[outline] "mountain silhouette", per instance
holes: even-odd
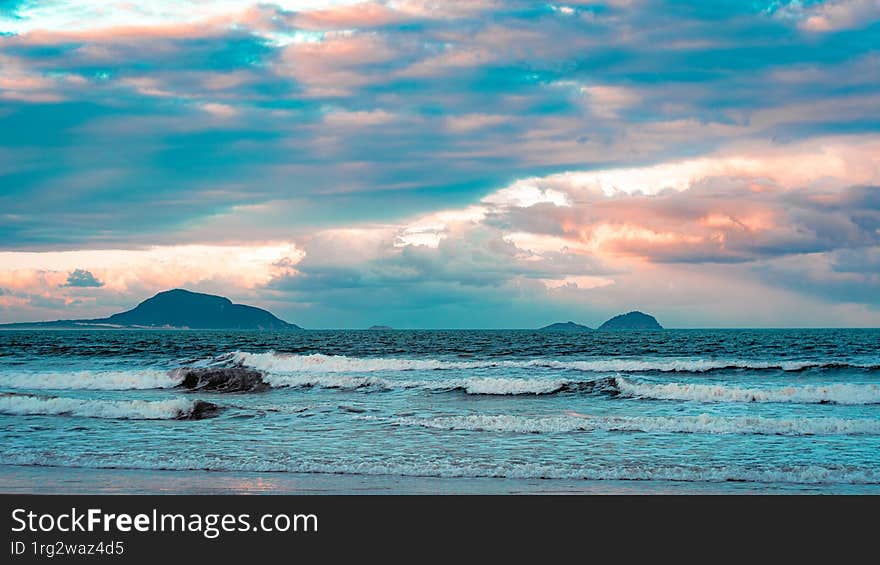
[[[659,330],[663,328],[653,316],[637,311],[633,311],[628,313],[615,316],[604,323],[597,329],[602,330]]]
[[[593,330],[590,327],[576,323],[572,321],[566,322],[557,322],[540,328],[540,331],[567,331],[572,332],[589,331]]]
[[[255,307],[233,303],[225,297],[179,289],[163,291],[142,302],[130,310],[112,315],[106,318],[79,320],[61,320],[50,322],[42,322],[6,324],[5,327],[75,327],[80,328],[97,327],[219,329],[296,330],[301,327],[281,320],[266,310]]]

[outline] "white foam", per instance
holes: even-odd
[[[459,361],[432,359],[370,358],[351,357],[339,355],[312,354],[308,355],[282,354],[273,352],[255,353],[237,351],[223,358],[267,372],[292,373],[300,372],[319,373],[381,372],[495,368],[528,368],[539,367],[596,372],[703,372],[733,368],[761,370],[772,369],[787,371],[798,371],[809,368],[830,366],[829,364],[812,361],[789,361],[769,362],[753,360],[711,360],[696,358],[662,358],[643,360],[621,359],[565,360],[548,359]],[[857,368],[873,368],[877,365],[865,364],[841,364]]]
[[[469,394],[490,395],[533,395],[548,394],[560,391],[566,385],[567,381],[540,379],[496,378],[472,378],[453,381],[454,387],[462,389]]]
[[[17,395],[0,395],[0,413],[10,415],[66,415],[93,418],[128,419],[135,420],[161,420],[185,417],[193,412],[195,401],[184,399],[174,399],[158,401],[132,400],[92,400],[56,397]]]
[[[385,390],[395,388],[395,384],[390,380],[378,378],[328,374],[310,375],[297,375],[270,373],[263,377],[264,381],[273,387],[312,387],[348,390],[366,388],[375,388]],[[396,385],[401,388],[407,388],[407,382],[403,381]]]
[[[181,378],[170,375],[167,371],[149,370],[131,370],[127,371],[89,371],[0,374],[0,387],[15,389],[37,389],[60,390],[69,389],[116,390],[170,388],[180,384]]]
[[[842,384],[790,386],[769,388],[744,388],[719,385],[688,383],[657,383],[637,382],[618,377],[614,380],[621,395],[637,398],[707,402],[760,402],[783,403],[830,403],[852,405],[880,404],[880,385],[870,384]]]
[[[314,354],[306,355],[285,355],[272,352],[260,353],[236,352],[230,357],[234,361],[263,371],[284,373],[293,372],[328,373],[398,371],[477,368],[494,366],[493,362],[459,362],[428,359],[362,358],[333,355]]]
[[[724,417],[702,414],[695,416],[654,417],[593,416],[570,412],[560,416],[472,415],[425,418],[408,417],[395,419],[394,423],[401,425],[412,425],[435,429],[452,430],[527,433],[559,433],[581,431],[624,431],[658,433],[750,434],[761,435],[880,435],[880,420],[828,418],[769,418],[756,416]]]
[[[709,402],[822,403],[830,403],[855,405],[880,403],[880,385],[868,384],[846,384],[808,385],[765,388],[744,388],[721,385],[689,383],[650,383],[615,377],[609,383],[622,397]],[[270,373],[264,375],[264,380],[273,387],[311,387],[350,390],[362,389],[366,390],[421,389],[433,391],[460,390],[472,395],[535,395],[550,394],[593,384],[601,386],[605,379],[595,381],[540,378],[498,377],[444,378],[425,380],[369,376],[358,376],[339,373]]]
[[[37,453],[6,450],[0,446],[0,459],[9,464],[96,468],[118,468],[172,470],[194,470],[309,473],[384,476],[539,479],[703,482],[713,483],[733,481],[772,484],[856,484],[871,485],[880,484],[880,470],[865,467],[812,465],[756,466],[709,465],[701,466],[641,464],[607,464],[599,462],[582,464],[564,465],[542,462],[522,463],[475,461],[417,460],[389,457],[370,461],[336,458],[332,461],[308,461],[298,454],[290,458],[280,459],[213,457],[206,458],[191,454],[170,458],[163,454],[134,457],[122,456],[110,462],[104,457],[85,454],[54,456],[45,452]]]
[[[723,369],[751,369],[758,370],[777,369],[787,371],[799,371],[807,368],[824,366],[823,363],[802,361],[774,362],[768,362],[752,360],[712,360],[692,358],[680,359],[670,359],[632,360],[623,359],[578,361],[542,361],[537,363],[551,367],[567,368],[595,372],[644,372],[648,371],[667,372],[705,372]]]
[[[427,380],[409,380],[335,374],[302,375],[270,373],[263,378],[272,387],[314,387],[349,390],[360,389],[386,390],[399,389],[421,389],[437,391],[448,390],[462,390],[468,394],[481,395],[508,395],[549,394],[561,390],[569,382],[564,380],[478,377],[459,379]]]

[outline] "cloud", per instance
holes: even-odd
[[[123,306],[138,302],[159,291],[181,287],[222,294],[233,292],[239,296],[254,296],[254,291],[281,274],[293,272],[304,254],[291,242],[268,242],[263,244],[213,246],[201,245],[160,246],[143,249],[120,249],[32,252],[0,252],[0,285],[23,306],[41,304],[46,308],[49,300],[65,305],[76,303],[79,309],[98,308],[97,314],[112,313],[114,305]],[[52,318],[52,312],[22,308],[15,317],[18,321]],[[64,317],[63,311],[56,309],[53,316]],[[23,317],[29,313],[39,318]]]
[[[62,286],[73,287],[100,287],[104,286],[104,283],[100,281],[89,271],[82,269],[75,269],[74,271],[70,272],[67,278],[67,282]]]
[[[867,300],[856,284],[874,275],[846,275],[840,259],[835,268],[798,278],[786,265],[798,265],[797,257],[848,257],[880,246],[880,187],[858,182],[878,182],[875,140],[866,137],[857,143],[832,138],[785,148],[766,147],[708,156],[698,160],[631,169],[575,172],[527,179],[491,193],[474,206],[431,213],[400,224],[321,232],[302,245],[305,257],[293,271],[274,279],[268,287],[314,306],[332,304],[352,310],[371,310],[376,299],[392,310],[414,308],[426,291],[424,308],[463,301],[478,303],[490,292],[513,301],[524,292],[545,306],[556,301],[595,301],[622,294],[621,307],[639,294],[633,282],[657,268],[678,270],[691,280],[705,265],[739,265],[736,284],[749,288],[763,281],[795,293],[807,292],[794,280],[815,288],[809,295],[838,303],[858,303]],[[796,169],[786,163],[810,163],[814,166]],[[871,262],[850,261],[870,269]],[[727,282],[723,292],[732,293]]]
[[[876,140],[869,138],[857,143],[843,143],[834,138],[795,146],[761,148],[639,168],[563,173],[546,177],[525,179],[483,200],[494,204],[504,194],[557,195],[553,206],[533,206],[548,200],[537,198],[518,209],[490,211],[487,220],[510,231],[512,237],[536,248],[565,247],[606,256],[625,256],[658,262],[737,262],[793,254],[821,252],[874,245],[878,242],[880,219],[878,164]]]
[[[239,293],[312,325],[347,324],[346,312],[367,323],[380,308],[394,308],[395,321],[412,321],[408,311],[459,326],[473,313],[498,324],[536,321],[542,311],[602,316],[650,295],[675,320],[741,315],[728,304],[748,291],[769,297],[755,317],[802,301],[804,321],[829,303],[842,318],[865,324],[876,314],[855,311],[851,301],[874,304],[847,279],[870,285],[870,273],[846,270],[872,263],[877,234],[880,78],[876,49],[876,3],[859,1],[776,3],[665,1],[568,2],[557,5],[488,0],[463,3],[281,0],[268,4],[207,0],[195,6],[169,1],[140,4],[83,0],[8,4],[0,16],[0,241],[5,313],[16,317],[92,311],[101,304],[129,302],[170,284]],[[88,270],[104,287],[64,287],[74,269]],[[702,310],[687,307],[687,295],[698,296]],[[798,276],[799,257],[814,267]],[[657,289],[638,288],[646,280],[659,280]]]
[[[271,225],[253,216],[258,238],[291,236],[283,230],[305,220],[359,216],[368,200],[374,220],[391,221],[434,208],[477,201],[489,190],[517,179],[556,172],[674,162],[729,145],[876,131],[879,81],[869,42],[851,38],[844,44],[792,34],[788,26],[749,7],[730,4],[711,10],[694,3],[575,4],[575,14],[505,2],[472,2],[452,10],[432,2],[288,3],[269,5],[205,2],[195,11],[167,1],[145,7],[79,1],[32,4],[18,20],[4,19],[14,35],[0,38],[0,54],[8,71],[0,93],[8,101],[0,118],[0,171],[16,168],[16,176],[4,179],[17,193],[0,196],[0,206],[15,218],[0,227],[6,248],[128,245],[133,242],[172,243],[175,234],[266,206],[290,211]],[[297,215],[305,199],[311,211],[305,219]],[[93,229],[95,216],[102,219],[100,235]],[[328,193],[353,195],[342,201]]]
[[[285,47],[278,60],[275,68],[280,75],[292,77],[305,88],[304,95],[310,97],[342,97],[354,94],[357,88],[365,86],[377,79],[377,73],[370,71],[371,67],[394,61],[399,54],[383,35],[372,33],[337,32],[325,34],[320,41],[314,42],[295,43]]]
[[[880,260],[880,246],[872,246],[856,249],[845,249],[827,253],[803,255],[760,265],[755,270],[760,278],[775,287],[789,289],[834,304],[841,303],[859,305],[864,309],[880,307],[880,272],[877,268]]]
[[[617,118],[620,112],[637,104],[641,101],[638,94],[630,89],[618,86],[600,85],[593,86],[583,86],[581,89],[587,99],[586,103],[594,115],[604,118]]]
[[[880,4],[875,0],[828,0],[806,5],[800,2],[789,2],[779,13],[782,17],[796,20],[801,28],[809,32],[822,33],[833,32],[855,28],[866,27],[880,19]]]
[[[880,244],[880,187],[848,185],[852,181],[876,181],[875,152],[868,145],[845,150],[832,139],[819,144],[789,148],[784,154],[804,161],[830,159],[851,165],[825,169],[839,176],[811,176],[809,170],[790,171],[775,162],[781,156],[771,150],[756,150],[750,154],[707,156],[697,163],[669,164],[638,169],[572,173],[522,181],[486,196],[477,206],[432,213],[400,224],[321,232],[302,245],[305,256],[296,269],[273,280],[268,286],[314,304],[344,303],[354,309],[369,308],[370,301],[357,302],[356,296],[380,295],[388,308],[401,308],[426,288],[432,288],[430,303],[439,305],[441,298],[479,300],[490,287],[501,296],[514,296],[526,289],[539,300],[572,299],[581,291],[594,300],[596,293],[654,265],[750,264],[762,278],[768,264],[780,269],[790,257],[862,250]],[[836,301],[860,301],[861,292],[840,295]],[[607,179],[624,179],[635,184],[607,184]]]

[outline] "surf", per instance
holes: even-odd
[[[595,359],[579,360],[559,359],[534,359],[526,360],[492,359],[461,361],[428,358],[422,359],[375,357],[354,357],[316,353],[304,355],[279,353],[274,351],[258,353],[237,351],[221,356],[212,361],[250,367],[268,372],[287,373],[326,373],[432,371],[503,368],[545,368],[604,373],[663,372],[702,373],[727,370],[771,371],[798,372],[815,369],[821,370],[836,369],[873,370],[880,369],[880,365],[874,363],[809,361],[805,360],[771,361],[740,359],[665,358],[645,359]]]
[[[580,414],[575,412],[569,412],[563,415],[548,416],[494,415],[472,415],[416,418],[412,417],[397,418],[391,421],[397,426],[417,426],[440,430],[509,433],[523,433],[544,434],[600,431],[617,432],[672,433],[804,436],[819,435],[880,435],[880,421],[868,419],[816,418],[770,418],[758,416],[726,417],[703,414],[695,416],[654,416],[634,417]]]
[[[137,390],[171,388],[180,384],[181,379],[165,370],[140,369],[130,370],[100,370],[96,371],[86,370],[66,372],[26,372],[6,374],[0,373],[0,388],[40,390]]]
[[[140,400],[98,400],[45,396],[13,394],[1,394],[0,399],[0,414],[10,415],[51,416],[65,416],[106,419],[135,420],[184,420],[201,419],[213,416],[219,411],[219,407],[209,402],[185,399],[174,399],[154,401]]]
[[[751,388],[713,384],[673,382],[667,383],[657,383],[636,381],[617,376],[615,386],[620,396],[641,399],[688,401],[709,403],[726,402],[735,402],[823,404],[859,405],[880,404],[880,385],[872,384],[850,384],[844,383],[821,385],[796,385],[761,388]]]
[[[632,481],[656,481],[718,483],[731,482],[808,485],[837,484],[868,485],[880,484],[880,474],[874,469],[865,467],[797,464],[782,467],[721,465],[694,466],[690,465],[626,464],[605,463],[562,465],[539,462],[531,463],[456,461],[414,461],[397,457],[387,457],[380,461],[364,461],[342,459],[332,462],[306,460],[294,458],[283,461],[201,458],[195,454],[187,457],[154,459],[123,457],[111,464],[103,459],[80,455],[58,458],[47,455],[36,456],[32,454],[0,451],[3,458],[8,464],[84,468],[117,468],[151,470],[207,470],[221,472],[268,472],[314,474],[456,478],[484,478],[588,480],[603,481],[619,480]]]

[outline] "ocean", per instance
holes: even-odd
[[[37,476],[45,467],[81,475],[83,470],[127,469],[148,471],[160,477],[199,471],[318,476],[444,479],[444,492],[480,492],[479,480],[516,481],[520,492],[534,485],[621,484],[657,493],[657,485],[675,485],[677,492],[880,493],[880,330],[681,330],[577,333],[525,331],[132,331],[0,331],[0,465]],[[249,368],[259,372],[264,385],[258,391],[228,392],[182,390],[183,368]]]

